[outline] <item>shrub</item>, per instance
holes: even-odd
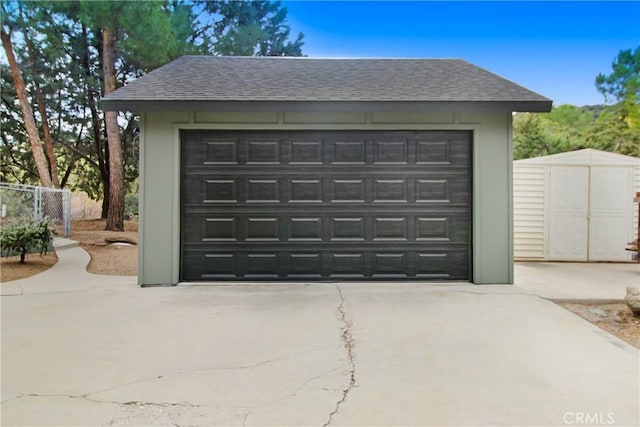
[[[26,254],[32,249],[39,249],[41,254],[46,254],[50,243],[52,242],[51,221],[47,218],[40,220],[33,220],[26,218],[18,218],[7,223],[0,232],[0,251],[15,251],[19,253],[20,257],[20,263],[25,263]]]
[[[138,194],[127,194],[124,201],[125,207],[125,214],[129,216],[132,219],[138,216]]]

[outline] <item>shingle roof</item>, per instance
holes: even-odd
[[[461,59],[331,59],[272,57],[238,57],[184,56],[136,80],[110,94],[102,100],[105,107],[130,101],[177,101],[252,101],[257,102],[292,101],[297,102],[320,101],[351,102],[525,102],[552,104],[549,99]]]

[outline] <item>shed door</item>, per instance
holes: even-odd
[[[470,280],[471,131],[380,132],[340,131],[209,131],[181,131],[182,175],[181,200],[181,277],[182,281],[297,279],[413,279]]]
[[[589,173],[589,167],[574,166],[550,166],[549,232],[548,238],[549,244],[549,259],[557,260],[587,261],[588,249]]]
[[[630,168],[622,167],[614,167],[592,166],[590,182],[590,218],[589,241],[589,260],[596,261],[629,261],[629,254],[625,249],[627,241],[631,240],[633,229],[631,225],[630,201],[633,194],[633,186]]]

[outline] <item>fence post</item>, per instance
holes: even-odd
[[[63,202],[64,206],[63,209],[64,227],[65,237],[70,237],[71,233],[71,191],[67,189],[63,194],[64,195]]]
[[[39,187],[33,187],[34,201],[34,210],[33,219],[36,220],[40,220],[41,218],[41,192]]]

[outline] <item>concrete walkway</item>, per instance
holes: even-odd
[[[640,264],[636,263],[573,263],[517,262],[514,267],[515,271],[515,282],[516,286],[544,298],[559,301],[611,302],[624,300],[627,285],[640,285]]]
[[[69,239],[55,238],[53,244],[59,261],[50,269],[31,277],[4,283],[0,287],[0,295],[18,295],[40,293],[63,292],[83,291],[104,288],[113,289],[117,288],[137,286],[137,278],[132,276],[114,276],[98,275],[86,272],[86,268],[90,260],[89,254],[79,246],[77,242]]]
[[[640,359],[637,350],[530,291],[513,286],[435,285],[386,283],[295,284],[264,286],[180,286],[172,288],[138,288],[133,277],[95,276],[84,271],[89,256],[79,247],[58,250],[59,262],[54,268],[30,279],[2,284],[2,425],[46,425],[333,426],[482,426],[639,425]]]

